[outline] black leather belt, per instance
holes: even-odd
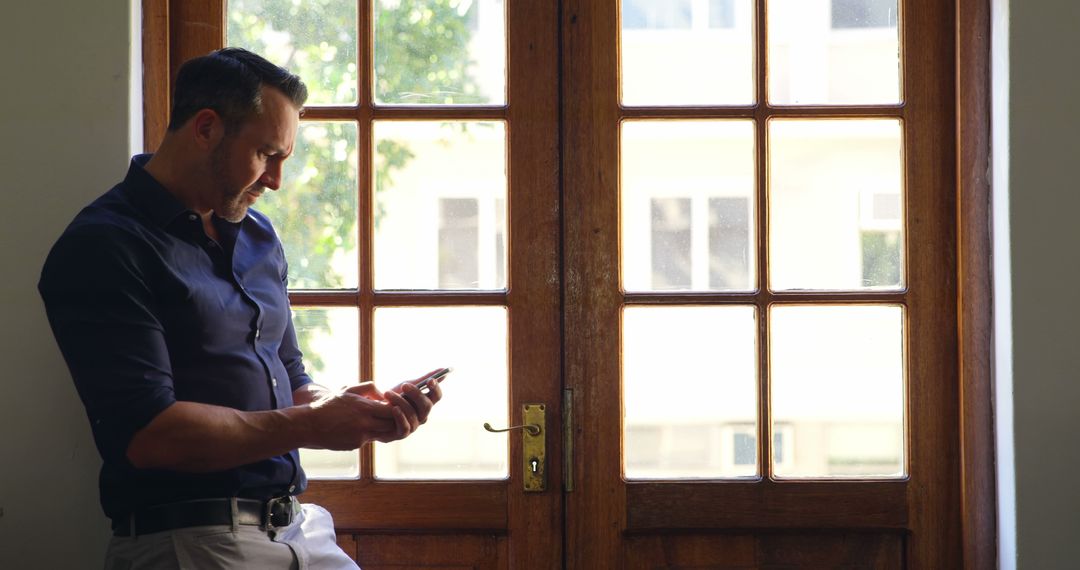
[[[233,525],[233,499],[223,498],[187,501],[150,507],[113,521],[114,536],[136,536],[188,527],[223,525]],[[236,498],[235,524],[255,526],[269,530],[290,525],[300,505],[292,496],[263,501]]]

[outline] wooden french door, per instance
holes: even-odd
[[[292,286],[293,307],[324,333],[334,311],[350,314],[357,375],[379,378],[386,315],[477,308],[502,312],[504,336],[485,337],[493,360],[505,362],[505,405],[475,411],[468,432],[447,428],[444,438],[482,438],[484,421],[502,427],[524,423],[523,406],[544,405],[546,489],[526,490],[523,434],[513,431],[506,439],[502,476],[383,477],[380,462],[391,456],[369,446],[343,464],[348,477],[313,481],[304,497],[333,511],[341,544],[366,568],[958,568],[960,564],[956,294],[953,4],[920,0],[518,0],[432,1],[428,7],[455,9],[468,31],[504,25],[505,83],[501,94],[482,100],[387,99],[379,84],[377,11],[416,8],[409,17],[427,27],[424,1],[357,0],[354,52],[330,42],[316,53],[350,62],[356,91],[308,106],[303,123],[346,139],[336,161],[354,161],[356,174],[332,181],[354,195],[336,208],[355,211],[355,277]],[[470,262],[437,266],[435,281],[381,280],[394,272],[379,265],[395,253],[378,242],[398,204],[380,199],[380,186],[417,174],[384,169],[394,150],[380,145],[397,125],[449,124],[467,139],[503,137],[506,192],[486,202],[467,193],[444,193],[429,223],[440,241],[464,240],[472,249],[504,244],[487,271]],[[169,3],[146,0],[147,25],[168,32],[167,47],[148,41],[148,60],[164,56],[172,66],[225,44],[232,14],[223,0]],[[442,166],[421,187],[451,187],[457,170],[480,169],[481,163],[426,162]],[[438,321],[442,336],[464,336],[480,311]],[[446,383],[447,394],[491,389],[472,381],[466,366]],[[505,232],[483,238],[483,208],[505,211]],[[275,38],[304,17],[295,13],[258,32]],[[304,0],[297,9],[317,12],[323,4]],[[415,365],[427,362],[420,342]],[[322,229],[300,226],[305,237]],[[409,249],[395,263],[410,263]]]
[[[687,2],[601,2],[568,0],[564,3],[562,72],[565,283],[565,383],[573,391],[575,474],[573,491],[567,494],[567,568],[960,568],[955,269],[954,5],[950,2],[908,1],[782,0]]]
[[[442,365],[456,369],[444,383],[444,400],[422,430],[402,443],[367,446],[358,453],[301,453],[311,482],[302,499],[325,506],[334,516],[340,544],[367,570],[414,568],[556,568],[562,566],[562,474],[558,109],[558,6],[553,2],[418,0],[301,1],[217,0],[201,2],[150,3],[148,23],[167,16],[172,74],[183,61],[229,44],[254,50],[302,75],[310,90],[294,155],[287,163],[283,189],[258,206],[273,219],[290,261],[290,297],[305,356],[317,382],[334,385],[369,379],[391,383]],[[521,424],[526,404],[546,419],[536,464],[524,457],[522,429],[498,435],[484,430],[485,422],[497,429]],[[525,470],[546,470],[546,487],[526,489]]]

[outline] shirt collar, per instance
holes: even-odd
[[[180,201],[145,170],[145,166],[152,156],[151,154],[141,154],[133,157],[123,184],[127,194],[133,205],[157,225],[164,228],[180,215],[191,213]]]

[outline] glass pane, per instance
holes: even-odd
[[[355,384],[359,381],[359,345],[358,312],[356,308],[337,308],[293,307],[293,323],[308,372],[315,382],[332,390]],[[309,478],[355,478],[359,476],[359,453],[355,451],[339,451],[300,449],[300,457],[303,468]]]
[[[754,102],[753,49],[753,3],[749,0],[622,0],[621,57],[621,89],[622,103],[627,106],[714,105],[746,105]]]
[[[769,123],[770,284],[773,290],[838,290],[899,289],[903,287],[903,177],[900,121],[891,119],[866,120],[773,120]]]
[[[357,103],[357,3],[334,0],[228,0],[227,45],[246,48],[259,54],[299,75],[309,88],[308,105],[353,104]]]
[[[374,4],[376,25],[375,32],[375,62],[374,92],[377,103],[435,105],[504,104],[506,99],[506,33],[504,0],[377,0]]]
[[[772,465],[776,477],[898,477],[904,475],[904,384],[903,309],[898,306],[786,306],[771,309],[771,404],[774,436],[781,436],[784,456]]]
[[[443,382],[443,397],[421,429],[404,440],[387,444],[376,444],[375,473],[380,479],[495,479],[508,477],[508,440],[506,434],[492,434],[483,429],[483,422],[508,426],[508,315],[505,307],[434,307],[430,308],[376,308],[374,326],[376,383],[383,390],[439,367],[452,367],[453,371]]]
[[[652,287],[659,289],[691,289],[691,200],[687,198],[652,198],[651,203],[651,265]]]
[[[377,289],[473,289],[496,290],[506,288],[506,214],[507,178],[505,162],[506,146],[506,124],[496,121],[378,121],[373,125],[376,148],[375,199],[374,281]]]
[[[722,307],[629,307],[624,310],[623,321],[624,471],[627,478],[725,478],[757,476],[757,430],[758,382],[757,320],[754,307],[726,306]]]
[[[289,265],[289,289],[358,288],[357,227],[357,125],[351,122],[305,122],[301,124],[292,156],[284,162],[283,184],[280,191],[265,193],[258,203],[258,208],[270,218],[282,242]]]
[[[900,51],[898,29],[898,0],[768,0],[768,23],[769,99],[772,104],[789,105],[893,104],[901,102]]]
[[[752,120],[713,120],[709,121],[627,121],[622,124],[621,163],[622,268],[624,288],[629,291],[685,290],[747,291],[756,288],[754,241],[754,128]]]

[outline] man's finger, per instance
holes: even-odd
[[[403,394],[411,403],[416,410],[418,419],[420,424],[425,423],[432,409],[433,403],[426,394],[414,385],[409,385],[403,389]]]
[[[434,382],[429,385],[429,390],[426,396],[431,402],[433,404],[434,404],[441,400],[442,396],[441,387],[441,381],[439,382]]]
[[[394,406],[392,409],[398,429],[399,439],[406,437],[412,432],[412,424],[404,411],[399,406]]]
[[[400,394],[390,391],[385,394],[392,405],[402,411],[410,425],[410,433],[419,427],[420,423],[418,412],[413,403]]]
[[[363,382],[359,384],[351,386],[345,389],[345,392],[367,398],[381,401],[385,401],[381,391],[375,386],[374,382]]]
[[[393,406],[386,402],[373,400],[365,397],[350,393],[347,393],[342,396],[349,400],[359,413],[365,413],[377,418],[393,418]]]

